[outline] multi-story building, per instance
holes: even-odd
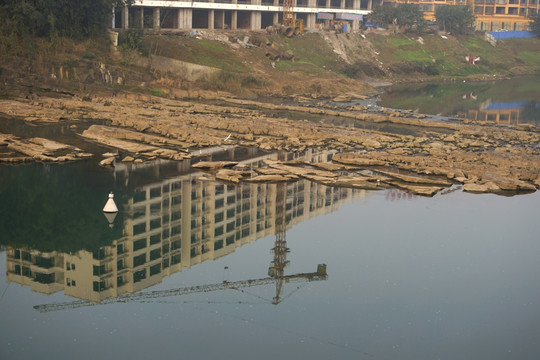
[[[471,6],[474,14],[476,18],[475,23],[475,29],[483,31],[514,30],[526,30],[530,21],[529,17],[537,14],[540,9],[540,0],[392,0],[383,2],[388,3],[403,3],[418,4],[419,8],[424,14],[425,19],[429,21],[435,21],[435,13],[436,9],[442,6],[465,5]]]
[[[168,1],[137,0],[132,6],[115,9],[112,22],[112,29],[128,29],[133,28],[175,30],[208,29],[237,29],[260,30],[278,23],[282,23],[283,13],[283,0],[232,0]],[[363,16],[369,13],[381,0],[293,0],[292,9],[295,19],[303,19],[304,29],[313,30],[321,24],[333,19],[348,21],[353,30],[358,29]]]
[[[203,173],[195,172],[149,183],[137,187],[132,197],[121,207],[126,214],[122,220],[123,236],[112,243],[93,252],[82,250],[72,254],[55,252],[44,253],[33,250],[10,248],[6,249],[7,281],[29,286],[33,291],[49,294],[64,290],[65,295],[98,303],[104,300],[126,294],[131,294],[159,283],[167,276],[208,260],[218,259],[231,253],[237,248],[277,232],[277,218],[281,216],[285,222],[285,229],[313,217],[336,210],[341,204],[356,197],[365,196],[365,191],[342,188],[332,188],[305,180],[279,184],[257,184],[243,183],[236,185],[228,185],[199,179]],[[307,159],[313,161],[328,161],[329,152],[308,153]],[[249,159],[243,164],[255,167],[266,158],[277,158],[276,154]]]

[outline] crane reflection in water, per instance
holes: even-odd
[[[327,279],[325,264],[318,265],[315,272],[286,275],[287,255],[286,228],[304,220],[336,210],[345,202],[365,195],[365,191],[340,188],[331,188],[305,180],[267,184],[240,184],[232,185],[200,180],[201,172],[188,171],[181,176],[165,177],[161,168],[154,179],[147,185],[130,181],[137,187],[128,196],[119,191],[119,212],[114,229],[123,233],[112,244],[93,251],[61,252],[44,252],[22,248],[6,248],[7,281],[27,285],[34,291],[47,294],[63,291],[65,295],[81,299],[66,303],[35,306],[38,311],[49,311],[93,305],[132,301],[141,301],[185,294],[229,289],[242,291],[248,287],[273,284],[276,290],[270,303],[279,304],[285,297],[283,293],[284,284],[291,282],[307,282]],[[164,277],[209,260],[215,260],[233,252],[236,248],[270,235],[274,235],[273,258],[268,270],[269,277],[148,292],[142,291],[161,282]],[[277,153],[252,158],[249,163],[254,166]],[[318,153],[311,155],[325,161],[327,155]]]

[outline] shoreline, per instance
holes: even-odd
[[[377,113],[368,112],[367,107],[355,106],[344,109],[314,107],[307,105],[279,105],[235,98],[217,97],[227,105],[217,105],[147,96],[131,96],[104,97],[59,99],[42,96],[35,100],[0,100],[4,116],[29,124],[68,124],[71,131],[85,141],[110,149],[109,154],[102,161],[102,166],[113,166],[116,161],[128,163],[151,161],[157,158],[180,161],[191,158],[188,150],[227,145],[242,147],[253,147],[268,151],[281,151],[300,152],[320,149],[333,150],[348,154],[339,167],[329,173],[305,173],[305,167],[312,168],[314,164],[303,164],[286,170],[292,175],[303,176],[330,186],[345,186],[359,188],[371,188],[377,179],[356,176],[358,171],[380,174],[382,170],[407,174],[413,178],[403,179],[392,173],[392,185],[417,194],[430,196],[448,187],[428,185],[434,179],[445,179],[451,185],[462,185],[465,191],[498,193],[509,192],[533,192],[540,187],[540,151],[536,147],[540,140],[540,134],[537,129],[501,127],[460,120],[449,122],[427,120],[406,113],[389,110]],[[21,153],[32,161],[57,162],[81,160],[102,155],[89,153],[79,147],[39,138],[28,141],[5,133],[0,141],[2,148]],[[331,116],[355,124],[391,124],[416,130],[413,135],[309,121],[310,116]],[[264,109],[304,114],[305,120],[266,116]],[[84,129],[78,129],[82,121],[90,126]]]

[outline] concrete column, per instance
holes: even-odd
[[[316,14],[309,14],[307,15],[306,28],[310,30],[311,30],[315,29],[316,25]]]
[[[261,30],[261,12],[258,12],[254,11],[252,12],[251,13],[250,26],[250,30]],[[261,0],[256,0],[259,1]]]
[[[273,24],[277,24],[279,21],[279,12],[278,14],[277,12],[273,14]]]
[[[368,0],[368,10],[372,10],[373,6],[373,2],[372,0]]]
[[[179,28],[182,29],[191,29],[192,27],[192,9],[180,9],[179,12]]]
[[[326,8],[330,8],[331,6],[331,0],[326,0]]]
[[[237,11],[232,11],[231,16],[231,28],[232,30],[236,30],[238,25],[237,22]],[[236,4],[236,0],[232,0],[235,2]]]
[[[158,30],[160,27],[160,8],[154,8],[153,11],[153,29],[154,29]]]
[[[345,0],[341,0],[340,3],[340,7],[341,9],[345,9]]]
[[[144,8],[139,8],[140,10],[140,19],[141,29],[144,29]]]
[[[208,10],[208,29],[212,30],[213,28],[214,30],[214,16],[215,18],[214,10]]]
[[[216,28],[219,29],[225,29],[225,12],[223,11],[219,11],[214,15],[216,22]]]
[[[353,3],[353,9],[357,10],[360,9],[361,5],[361,1],[359,0],[354,0]]]
[[[360,27],[359,24],[361,23],[357,20],[353,20],[352,23],[351,30],[354,31],[358,31]]]
[[[129,29],[129,9],[128,7],[124,7],[122,10],[122,29],[126,30]]]

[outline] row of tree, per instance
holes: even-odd
[[[395,6],[392,4],[384,4],[375,8],[369,16],[370,20],[385,25],[392,25],[402,27],[408,32],[423,33],[427,27],[427,21],[424,19],[423,14],[417,4],[398,4]],[[452,6],[441,6],[435,9],[435,17],[440,29],[455,34],[465,34],[473,31],[475,18],[471,7],[467,5],[461,6],[450,5]],[[531,21],[529,25],[530,30],[540,37],[540,13],[531,16]]]
[[[427,27],[427,22],[424,17],[417,4],[397,4],[396,6],[384,4],[375,8],[369,16],[372,21],[385,25],[393,25],[402,27],[408,32],[414,32],[421,33],[425,31]],[[472,31],[475,18],[470,6],[441,6],[436,9],[435,14],[436,20],[442,30],[454,33],[461,34]]]
[[[133,2],[132,0],[0,0],[0,7],[0,31],[4,34],[23,36],[27,35],[43,37],[64,36],[79,39],[97,36],[103,33],[110,18],[113,7],[120,7]]]

